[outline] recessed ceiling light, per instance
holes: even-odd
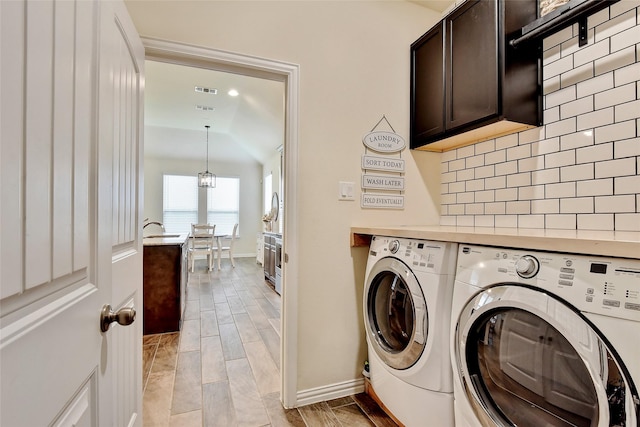
[[[217,94],[217,90],[218,89],[195,86],[195,92],[204,93],[208,94],[215,95]]]
[[[233,89],[232,89],[228,91],[228,95],[234,97],[239,95],[239,92],[237,90]]]
[[[198,105],[195,106],[196,110],[203,111],[214,111],[215,108],[210,106]]]

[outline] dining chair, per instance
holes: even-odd
[[[218,248],[218,270],[220,270],[221,256],[222,252],[228,252],[231,264],[235,269],[234,254],[234,245],[237,233],[238,224],[236,223],[233,228],[232,232],[231,237],[225,236],[218,241],[221,242]],[[228,246],[224,244],[228,242]]]
[[[215,225],[203,224],[192,224],[192,231],[189,239],[188,254],[190,266],[190,271],[194,273],[195,258],[199,256],[206,256],[208,268],[209,272],[213,269],[215,252],[214,238],[215,234]]]

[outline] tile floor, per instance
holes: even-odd
[[[144,392],[143,397],[144,425],[157,427],[246,426],[396,426],[367,394],[360,394],[289,410],[283,409],[279,400],[280,298],[264,281],[261,265],[256,264],[254,258],[239,258],[234,269],[225,261],[220,271],[207,272],[204,261],[196,266],[196,271],[188,276],[187,303],[181,332],[145,336],[143,343]]]

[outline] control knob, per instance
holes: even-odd
[[[538,273],[539,269],[539,264],[538,260],[534,257],[530,255],[525,255],[516,261],[515,268],[517,273],[520,277],[527,278],[532,278]]]
[[[389,249],[392,254],[394,254],[399,250],[400,246],[400,244],[398,240],[392,240],[389,244]]]

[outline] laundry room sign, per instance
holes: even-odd
[[[401,157],[401,153],[406,147],[406,143],[403,137],[397,134],[384,115],[370,132],[364,135],[362,140],[365,147],[365,152],[362,156],[361,165],[363,171],[361,185],[362,191],[361,208],[404,209],[404,199],[405,181],[404,177],[405,167],[405,161]],[[391,130],[376,130],[384,120]],[[373,151],[371,155],[368,150]]]

